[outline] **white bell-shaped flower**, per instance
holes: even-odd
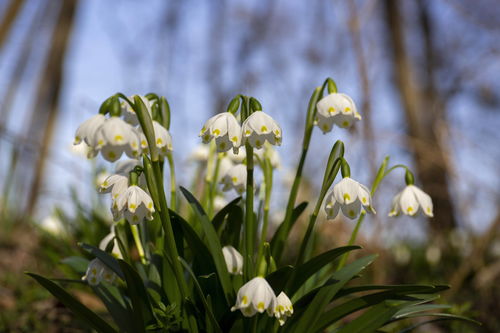
[[[83,122],[77,129],[75,134],[74,145],[79,145],[83,140],[88,146],[92,147],[97,140],[96,134],[99,129],[104,123],[106,119],[104,115],[98,114]]]
[[[113,201],[112,207],[112,211],[114,219],[117,220],[123,216],[130,224],[137,224],[141,222],[145,219],[152,220],[153,218],[152,213],[155,211],[153,202],[148,193],[147,193],[137,185],[132,185],[123,193],[119,197]]]
[[[281,164],[281,159],[277,150],[273,148],[273,146],[268,143],[266,143],[263,150],[257,150],[253,153],[256,155],[261,159],[266,158],[270,161],[271,165],[274,169],[280,168]]]
[[[103,251],[105,251],[108,245],[112,240],[113,242],[113,247],[111,251],[111,254],[115,257],[121,259],[123,259],[123,257],[119,247],[116,237],[114,228],[116,227],[113,224],[111,227],[111,232],[103,238],[99,244],[99,248]]]
[[[406,215],[412,216],[416,216],[416,215],[420,209],[425,215],[429,217],[433,217],[433,205],[431,197],[423,191],[414,185],[407,185],[403,190],[394,197],[391,210],[388,216],[398,216],[401,212]]]
[[[242,126],[242,142],[243,146],[247,142],[253,147],[259,149],[263,146],[266,141],[273,145],[281,145],[282,135],[281,127],[276,123],[274,119],[262,111],[256,111],[249,116],[244,122]]]
[[[242,275],[243,263],[243,258],[241,254],[232,246],[228,245],[223,247],[222,250],[228,271],[231,274],[238,275]]]
[[[325,210],[327,214],[327,219],[334,219],[338,214],[340,208],[343,214],[347,217],[351,219],[358,217],[361,211],[362,207],[367,207],[367,211],[375,213],[375,211],[371,205],[372,201],[370,193],[367,187],[348,177],[344,177],[340,182],[335,185],[331,191],[327,194],[326,199]]]
[[[155,138],[155,145],[154,149],[157,149],[158,153],[163,156],[166,156],[167,153],[172,152],[173,148],[172,143],[172,139],[170,134],[166,128],[156,121],[152,120]],[[145,150],[149,149],[148,144],[146,137],[142,131],[143,130],[139,130],[140,136],[140,142],[141,148]]]
[[[236,154],[232,151],[230,150],[225,154],[227,154],[225,157],[235,164],[242,164],[246,157],[246,152],[243,148],[242,150],[240,150],[238,154]]]
[[[234,188],[238,194],[242,194],[245,191],[247,178],[247,174],[246,165],[239,164],[232,167],[225,173],[220,182],[224,185],[222,190],[226,192]]]
[[[89,262],[86,273],[82,278],[82,280],[86,281],[92,286],[96,286],[103,281],[111,283],[116,279],[116,274],[104,264],[97,258],[96,258]]]
[[[334,124],[342,128],[350,128],[354,122],[361,120],[361,116],[357,111],[356,107],[352,99],[348,95],[340,93],[332,93],[321,99],[317,104],[317,108],[316,123],[321,130],[325,133],[330,132]]]
[[[275,317],[279,320],[280,326],[284,325],[285,322],[288,316],[290,318],[293,313],[293,306],[291,301],[288,297],[284,292],[282,292],[277,296],[276,300],[276,304],[274,313]]]
[[[133,127],[118,117],[109,117],[104,123],[97,132],[96,136],[97,142],[95,142],[90,146],[96,151],[94,152],[100,151],[103,157],[108,161],[113,162],[119,159],[123,153],[124,153],[131,158],[135,158],[139,156],[140,152],[140,137],[138,131]]]
[[[255,277],[242,286],[238,291],[236,303],[231,309],[231,311],[241,310],[242,314],[246,317],[250,317],[256,314],[257,312],[262,313],[267,310],[268,316],[273,316],[276,305],[276,297],[273,290],[267,281],[262,277]]]
[[[125,121],[133,126],[137,126],[139,123],[136,113],[134,110],[127,101],[123,101],[121,105],[122,114],[124,118]],[[150,115],[151,115],[153,102],[149,100],[144,96],[140,95],[133,95],[129,97],[129,100],[134,101],[134,97],[137,96],[142,100],[146,107]]]
[[[98,188],[99,193],[110,193],[111,191],[112,200],[116,200],[119,196],[127,191],[129,184],[129,176],[125,173],[118,173],[120,174],[115,174],[108,177]]]
[[[207,161],[209,156],[209,148],[207,145],[203,144],[199,144],[194,148],[189,156],[188,160],[194,162],[198,162],[202,163]]]
[[[241,128],[239,123],[232,113],[228,112],[224,112],[216,115],[207,120],[201,130],[199,135],[202,139],[204,143],[208,143],[215,137],[216,146],[218,152],[225,152],[233,148],[234,153],[238,153],[241,142]]]

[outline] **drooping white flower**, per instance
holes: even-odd
[[[279,320],[280,326],[284,325],[285,322],[288,316],[290,318],[293,313],[293,306],[290,300],[287,295],[283,292],[281,292],[277,297],[276,307],[275,308],[274,313],[275,317]]]
[[[371,197],[370,192],[367,187],[348,177],[345,177],[338,183],[334,187],[327,195],[326,200],[325,210],[327,214],[327,219],[334,219],[338,214],[340,208],[343,214],[350,219],[354,219],[360,214],[362,207],[368,207],[367,211],[375,213],[375,211],[371,205],[372,200]]]
[[[234,153],[238,153],[239,147],[241,143],[241,128],[237,120],[231,112],[224,112],[216,115],[207,120],[201,130],[199,135],[202,139],[204,143],[209,143],[214,137],[216,142],[217,152],[225,152],[233,148]]]
[[[110,176],[102,183],[100,185],[98,189],[99,193],[107,193],[111,192],[112,200],[116,200],[121,194],[125,193],[128,188],[129,182],[129,176],[125,173],[119,173]]]
[[[352,99],[348,95],[341,93],[332,93],[321,99],[317,104],[317,114],[316,123],[321,130],[325,133],[330,132],[334,124],[342,128],[350,128],[355,121],[361,120],[361,116],[357,111],[356,107]]]
[[[232,151],[230,150],[226,153],[227,155],[226,157],[232,161],[233,163],[238,164],[243,163],[246,157],[246,153],[245,149],[241,149],[238,154],[236,154]]]
[[[48,216],[47,216],[41,220],[40,225],[41,228],[51,234],[55,236],[61,236],[65,234],[66,232],[63,223],[59,217],[53,214],[52,214]]]
[[[165,156],[168,152],[172,152],[173,148],[172,143],[172,139],[170,134],[166,128],[156,121],[152,121],[154,131],[155,139],[155,145],[154,149],[156,149],[160,155]],[[141,129],[140,132],[140,143],[142,149],[149,149],[147,139]]]
[[[77,129],[75,134],[74,145],[79,145],[83,140],[88,146],[92,147],[97,140],[96,135],[98,130],[104,123],[106,119],[104,115],[98,114],[83,122]]]
[[[117,220],[123,216],[130,224],[137,224],[141,222],[145,219],[152,220],[153,218],[152,213],[155,211],[152,199],[143,189],[136,185],[133,185],[129,187],[113,201],[112,207],[112,211],[114,219]]]
[[[83,158],[88,158],[90,150],[90,147],[84,142],[86,141],[80,141],[80,143],[71,145],[70,148],[71,153],[75,155],[76,156]]]
[[[112,283],[116,278],[116,274],[104,264],[97,258],[96,258],[89,262],[86,273],[82,278],[82,280],[86,281],[92,286],[96,286],[104,280],[109,283]]]
[[[219,196],[219,195],[214,198],[214,205],[213,203],[214,209],[215,211],[219,211],[223,208],[228,204],[228,202],[223,196]]]
[[[262,313],[267,310],[267,312],[270,317],[274,315],[274,311],[276,304],[276,297],[273,290],[266,280],[262,277],[255,277],[242,286],[238,291],[236,303],[231,309],[231,311],[241,310],[242,314],[246,317],[250,317],[256,314],[257,312]]]
[[[273,145],[281,145],[282,135],[281,127],[276,123],[274,119],[262,111],[256,111],[249,116],[244,122],[242,126],[242,142],[243,146],[247,142],[253,147],[259,149],[263,146],[266,141]]]
[[[241,254],[232,246],[228,245],[223,247],[222,250],[228,271],[231,274],[238,275],[242,275],[243,263],[243,258]]]
[[[224,185],[222,189],[224,191],[228,191],[234,188],[238,194],[242,194],[245,191],[247,178],[247,174],[246,165],[238,164],[229,169],[222,178],[220,182]]]
[[[133,126],[135,126],[139,124],[139,122],[135,111],[134,110],[127,101],[123,101],[121,104],[122,115],[123,115],[125,121]],[[144,96],[140,95],[133,95],[129,97],[129,100],[134,101],[134,97],[137,96],[142,100],[148,111],[151,116],[153,102],[149,100]]]
[[[414,185],[407,185],[403,190],[394,197],[391,210],[388,216],[398,216],[401,212],[406,215],[415,216],[418,212],[420,210],[429,217],[433,217],[433,205],[431,197],[420,189]]]
[[[219,159],[219,167],[217,177],[217,182],[220,182],[222,179],[227,173],[234,165],[230,158],[226,157],[223,157]]]
[[[200,162],[205,162],[208,160],[209,152],[209,148],[207,145],[203,144],[199,144],[194,148],[189,157],[189,161]]]
[[[121,259],[123,259],[123,257],[119,247],[117,239],[116,240],[115,229],[114,231],[115,226],[113,224],[111,227],[111,232],[103,238],[99,244],[99,248],[103,251],[105,251],[107,246],[108,246],[109,242],[113,241],[113,247],[111,253],[114,257]]]
[[[96,133],[96,141],[90,145],[94,150],[96,155],[99,150],[106,160],[113,162],[119,159],[124,152],[129,158],[135,158],[139,156],[140,152],[140,137],[138,131],[133,127],[118,117],[112,116],[106,120]]]
[[[279,168],[281,165],[281,160],[279,154],[276,149],[272,148],[274,147],[268,143],[266,143],[263,150],[257,150],[253,153],[256,155],[261,159],[266,158],[270,161],[271,165],[274,169]]]

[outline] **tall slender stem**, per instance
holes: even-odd
[[[170,207],[175,210],[177,206],[176,197],[176,182],[175,169],[173,157],[172,153],[171,152],[167,154],[167,158],[169,166],[170,172],[170,184],[171,200]]]
[[[252,270],[253,264],[254,238],[255,231],[254,224],[254,213],[253,209],[254,199],[254,188],[253,171],[254,167],[253,154],[253,149],[247,142],[246,144],[247,175],[246,194],[245,225],[245,264],[246,278],[250,279],[253,274]]]
[[[137,225],[131,225],[131,229],[134,241],[136,245],[140,259],[142,264],[147,264],[147,261],[146,261],[144,249],[142,245],[141,239],[139,234],[139,230]]]
[[[358,219],[355,227],[351,235],[348,245],[349,246],[353,245],[356,239],[358,233],[363,221],[365,216],[366,216],[366,212],[364,210],[360,215]],[[348,253],[345,253],[341,258],[338,265],[337,270],[339,270],[344,266],[346,262],[348,257]]]
[[[259,266],[262,259],[264,244],[266,240],[269,221],[270,200],[272,191],[273,179],[273,172],[272,167],[268,161],[264,160],[264,162],[262,163],[264,171],[265,187],[265,193],[263,213],[263,221],[260,240],[258,251],[257,262]]]
[[[314,226],[318,216],[322,201],[323,201],[324,195],[325,194],[321,193],[316,204],[315,208],[313,212],[310,216],[308,224],[308,227],[300,248],[298,257],[296,262],[296,266],[300,265],[301,264],[305,261],[306,253],[309,246],[309,244]]]

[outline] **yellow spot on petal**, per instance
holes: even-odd
[[[280,131],[276,129],[275,132],[274,130],[275,135],[279,136],[280,135]]]
[[[231,141],[235,142],[239,141],[238,140],[237,136],[233,136],[231,139]]]
[[[362,198],[362,203],[366,204],[365,203],[367,202],[367,198],[365,197]]]
[[[238,180],[238,178],[236,177],[232,177],[231,179],[233,183],[236,183]]]
[[[344,110],[345,113],[347,113],[351,111],[352,110],[348,107],[347,106]]]
[[[324,124],[322,127],[324,131],[327,131],[329,128],[327,124]]]
[[[98,139],[98,145],[103,145],[104,144],[104,140],[100,139],[99,141]]]
[[[156,143],[158,145],[159,145],[163,144],[163,140],[161,138],[157,138]]]
[[[109,153],[108,151],[108,156],[110,159],[114,159],[116,158],[116,154],[112,151],[110,151]]]
[[[149,208],[147,209],[151,209],[153,207],[153,203],[151,202],[149,202],[147,207]]]
[[[409,213],[413,212],[413,208],[411,206],[407,208],[407,212]]]
[[[351,209],[348,213],[350,217],[354,217],[355,216],[355,212],[352,210]]]
[[[335,113],[335,108],[334,107],[330,107],[328,110],[329,113],[331,114]]]
[[[257,306],[257,309],[260,310],[264,310],[265,308],[265,306],[263,302],[259,302]]]
[[[247,305],[248,303],[248,298],[247,296],[243,296],[242,299],[241,303],[244,305]]]
[[[226,143],[225,142],[222,142],[219,144],[219,148],[223,150],[226,148]]]
[[[283,305],[278,305],[278,307],[277,307],[279,312],[283,312],[285,309]]]
[[[218,129],[214,129],[212,132],[212,134],[219,135],[220,134],[220,130]]]
[[[106,181],[104,181],[101,185],[101,186],[106,187],[110,184]]]
[[[122,142],[123,140],[123,136],[119,135],[116,135],[114,138],[115,141],[118,142]]]
[[[134,221],[132,222],[137,222],[139,219],[137,215],[133,215],[132,220]]]
[[[268,130],[266,126],[262,126],[261,128],[261,132],[267,132]]]
[[[208,134],[206,134],[203,138],[204,141],[208,141],[210,139],[210,135]]]
[[[256,140],[256,142],[255,142],[257,147],[260,147],[262,144],[260,140]]]
[[[237,272],[237,267],[233,267],[232,272],[235,273]]]
[[[93,275],[96,275],[97,273],[96,267],[95,269],[94,267],[91,271],[92,276]]]
[[[349,126],[351,124],[347,121],[343,121],[342,124],[341,124],[343,128],[345,128]]]
[[[250,130],[246,130],[245,132],[245,136],[246,134],[247,136],[251,134],[251,131]]]
[[[147,141],[146,140],[142,140],[141,143],[141,145],[146,146],[147,145]]]
[[[349,194],[348,193],[344,193],[343,196],[344,200],[346,201],[350,201],[351,199]]]
[[[427,207],[426,209],[427,213],[431,213],[431,211],[432,211],[430,207]]]

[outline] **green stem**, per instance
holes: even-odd
[[[182,269],[181,265],[178,259],[179,255],[177,249],[174,235],[172,227],[163,185],[163,180],[160,163],[159,161],[153,161],[152,164],[156,183],[158,187],[158,191],[160,206],[159,214],[161,218],[162,226],[165,234],[166,242],[165,240],[166,251],[170,256],[170,261],[172,265],[177,284],[178,284],[181,296],[183,301],[189,296],[188,289]],[[197,332],[198,331],[195,319],[189,317],[188,322],[192,331]]]
[[[296,262],[296,266],[302,264],[305,260],[306,254],[312,234],[317,217],[318,216],[325,193],[321,193],[319,197],[314,210],[309,219],[308,226],[306,233],[300,247],[299,254]]]
[[[212,141],[209,146],[209,152],[208,156],[206,173],[205,180],[204,192],[203,201],[203,206],[207,212],[209,209],[210,205],[214,205],[213,204],[210,197],[211,195],[211,188],[213,173],[214,165],[215,151],[216,147],[214,142]]]
[[[141,260],[141,263],[145,265],[147,262],[145,256],[144,248],[143,248],[139,233],[139,229],[138,229],[137,225],[131,225],[131,229],[134,240]]]
[[[246,195],[245,224],[245,263],[244,263],[247,281],[251,278],[253,274],[252,270],[253,264],[254,238],[255,229],[254,226],[254,215],[253,211],[254,191],[253,171],[254,167],[253,154],[253,149],[247,142],[246,145],[247,174]]]
[[[363,221],[365,216],[366,216],[366,212],[362,211],[358,219],[355,227],[351,235],[348,245],[349,246],[353,245],[356,239],[358,233]],[[337,270],[340,270],[345,264],[347,260],[349,253],[345,253],[341,258],[338,265]]]
[[[170,170],[170,184],[171,200],[170,207],[174,210],[175,210],[177,206],[176,199],[176,182],[175,169],[173,156],[171,152],[170,152],[168,153],[167,154],[167,158]]]
[[[266,242],[269,220],[270,200],[272,191],[273,179],[273,170],[271,165],[269,161],[265,159],[261,165],[264,172],[265,193],[263,213],[263,222],[258,252],[257,262],[259,266],[263,255],[264,243]]]
[[[214,201],[216,196],[217,190],[217,180],[220,167],[220,158],[218,153],[215,158],[215,167],[214,169],[212,178],[211,183],[206,184],[209,186],[209,196],[207,209],[207,213],[210,218],[212,218],[214,214]]]

